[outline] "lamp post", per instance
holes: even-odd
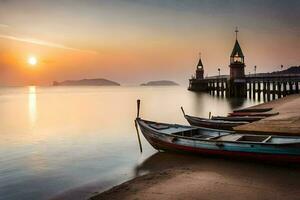
[[[256,77],[256,72],[257,66],[255,64],[254,69],[254,73]]]
[[[218,68],[219,78],[220,76],[220,68]]]
[[[283,69],[283,65],[281,65],[281,72]]]

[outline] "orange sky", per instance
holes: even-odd
[[[253,72],[253,66],[258,65],[258,72],[263,72],[279,70],[281,64],[288,66],[300,64],[300,23],[294,19],[299,19],[300,7],[299,2],[279,3],[271,0],[263,3],[256,1],[249,3],[241,1],[210,1],[205,0],[197,2],[189,0],[180,3],[171,0],[164,3],[157,1],[93,1],[65,0],[59,3],[43,0],[39,1],[31,0],[25,1],[13,0],[9,1],[0,1],[0,84],[9,85],[49,85],[55,80],[59,81],[69,79],[94,78],[106,78],[119,82],[124,85],[138,84],[145,81],[163,79],[174,80],[182,84],[187,84],[187,80],[194,71],[198,56],[198,52],[201,51],[206,75],[217,75],[217,68],[221,68],[221,74],[228,74],[229,57],[234,43],[234,28],[238,25],[240,30],[239,40],[245,55],[246,66],[246,73]],[[27,63],[28,56],[37,56],[38,63],[34,68]]]

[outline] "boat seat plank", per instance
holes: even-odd
[[[262,142],[264,143],[268,142],[272,137],[273,136],[269,136]]]
[[[230,135],[221,136],[215,140],[222,141],[236,141],[242,137],[241,135],[235,134],[228,134]]]
[[[156,129],[157,130],[161,130],[170,128],[170,126],[158,124],[149,124],[150,127]]]

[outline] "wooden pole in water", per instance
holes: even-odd
[[[140,149],[141,154],[142,152],[142,146],[140,138],[139,129],[138,130],[137,120],[139,119],[140,105],[140,101],[138,98],[137,103],[137,116],[135,121],[135,125],[137,133],[138,140]]]
[[[135,118],[139,118],[140,110],[140,99],[138,99],[137,102],[137,117]]]
[[[181,109],[184,116],[186,115],[184,110],[182,106],[181,105]]]

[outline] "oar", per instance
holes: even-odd
[[[137,122],[137,119],[139,119],[140,105],[140,101],[138,98],[137,103],[137,116],[135,121],[135,125],[137,133],[138,140],[140,149],[141,154],[142,152],[142,146],[139,133]]]

